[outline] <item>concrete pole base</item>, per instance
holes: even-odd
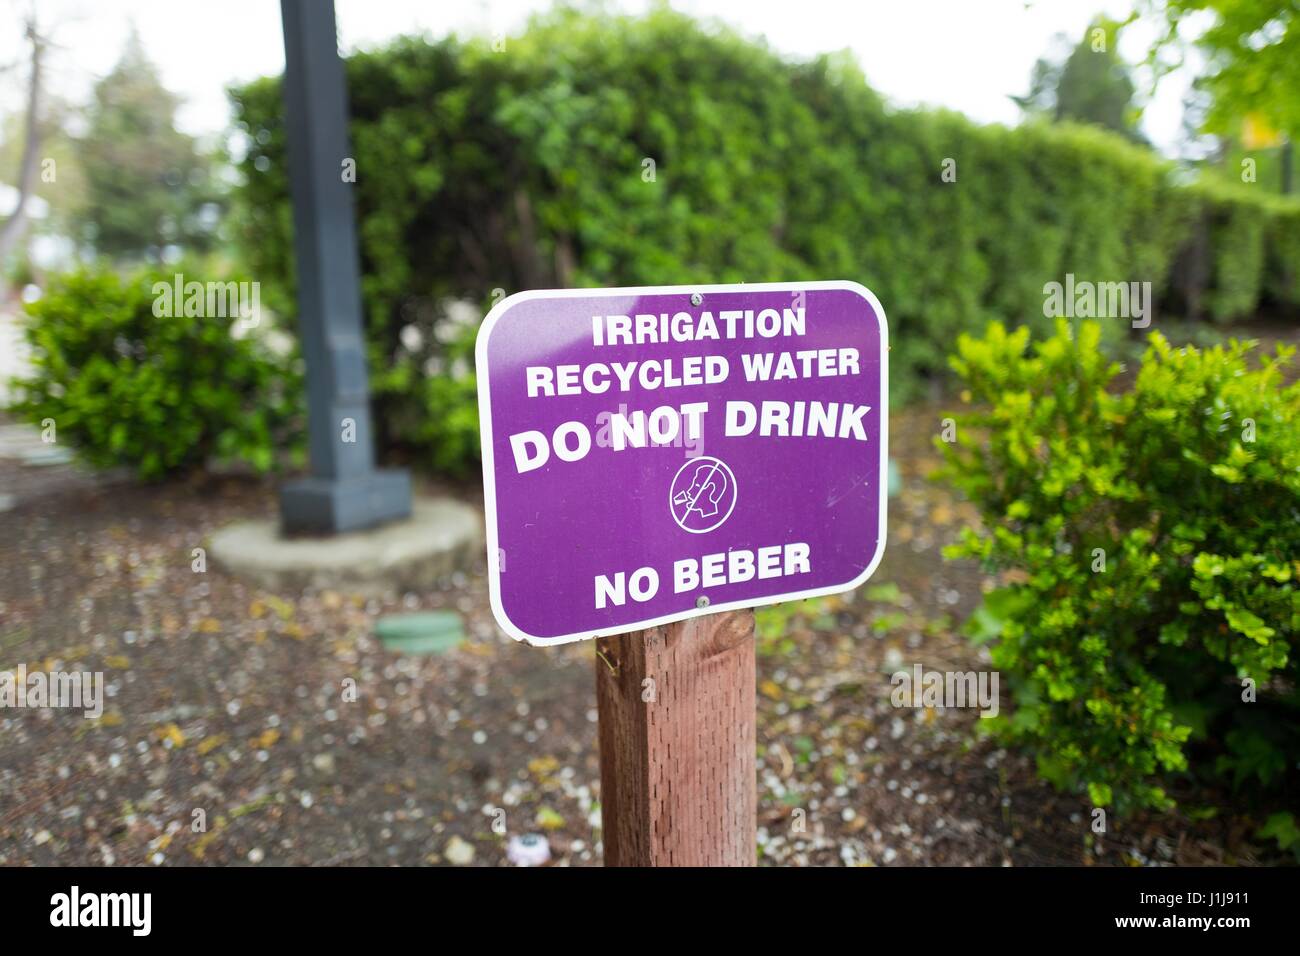
[[[354,479],[333,479],[310,477],[286,484],[279,492],[283,532],[291,535],[304,534],[321,535],[357,531],[408,518],[411,513],[411,485],[409,472],[396,470],[376,470]]]
[[[216,566],[257,586],[274,591],[302,590],[307,587],[369,593],[392,591],[420,591],[430,589],[453,572],[465,568],[482,555],[483,519],[475,508],[449,498],[416,499],[409,518],[372,529],[321,537],[285,537],[275,520],[255,520],[236,523],[214,533],[208,540],[208,555]]]

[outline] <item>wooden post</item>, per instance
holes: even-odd
[[[604,859],[607,866],[751,866],[756,864],[756,743],[754,615],[751,609],[707,615],[638,632],[599,639],[596,660]]]

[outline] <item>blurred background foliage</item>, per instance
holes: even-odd
[[[1204,78],[1196,120],[1217,131],[1221,148],[1211,161],[1190,165],[1162,159],[1135,130],[1142,97],[1115,47],[1125,23],[1096,17],[1082,37],[1060,39],[1032,70],[1020,126],[980,126],[951,111],[892,108],[870,88],[848,52],[794,61],[721,25],[658,7],[639,17],[562,6],[532,19],[523,34],[506,38],[405,38],[347,57],[365,312],[380,453],[430,471],[466,475],[477,467],[478,431],[472,343],[479,317],[505,294],[528,288],[850,278],[870,286],[884,302],[894,328],[891,383],[895,401],[937,396],[948,375],[946,356],[957,335],[996,320],[1047,330],[1043,286],[1071,274],[1085,281],[1151,281],[1159,316],[1223,326],[1263,315],[1294,320],[1300,310],[1300,201],[1279,194],[1291,132],[1293,89],[1262,89],[1252,49],[1292,48],[1291,32],[1275,37],[1277,4],[1212,0],[1140,0],[1138,11],[1171,28],[1151,54],[1159,64],[1180,48],[1176,26],[1189,14],[1213,8],[1221,23],[1198,41],[1219,74]],[[267,320],[293,332],[296,308],[280,80],[264,78],[231,91],[240,145],[233,156],[175,130],[176,103],[133,34],[116,68],[98,81],[85,108],[48,102],[41,127],[42,152],[59,162],[60,189],[33,188],[52,208],[37,229],[62,235],[88,267],[127,272],[142,264],[164,270],[182,256],[205,280],[245,273],[260,281]],[[5,273],[21,288],[39,277],[20,246]],[[1102,347],[1132,349],[1124,321],[1107,322]],[[19,135],[0,145],[0,162],[17,167]],[[1243,183],[1240,162],[1255,162],[1256,182]]]
[[[221,215],[221,195],[214,171],[215,158],[201,151],[193,138],[174,128],[178,99],[165,88],[134,31],[117,66],[96,84],[84,134],[77,140],[78,168],[84,172],[85,188],[79,219],[80,240],[102,256],[115,261],[161,261],[167,248],[184,248],[192,256],[213,248],[215,227]]]
[[[1120,134],[1137,142],[1146,142],[1137,129],[1138,108],[1134,98],[1137,90],[1127,65],[1118,55],[1118,34],[1122,24],[1105,18],[1096,18],[1089,26],[1084,35],[1063,59],[1040,58],[1033,68],[1029,93],[1022,97],[1011,97],[1028,116],[1093,124]],[[1058,40],[1068,42],[1063,35]]]
[[[958,334],[999,318],[1045,328],[1043,283],[1076,277],[1151,281],[1161,309],[1226,323],[1269,308],[1294,315],[1300,306],[1295,252],[1300,242],[1300,204],[1223,181],[1184,182],[1175,166],[1117,132],[1045,118],[1013,128],[977,125],[954,113],[887,108],[849,57],[832,55],[795,63],[724,28],[660,8],[638,18],[561,9],[537,19],[501,53],[486,39],[403,40],[347,58],[367,318],[377,413],[386,447],[437,468],[471,467],[477,437],[468,342],[474,327],[449,318],[448,300],[490,304],[493,292],[542,287],[772,281],[840,277],[864,282],[885,302],[894,332],[890,379],[898,400],[924,393],[944,372],[946,354]],[[292,310],[290,222],[279,79],[263,79],[233,91],[238,121],[251,141],[235,198],[235,238],[271,302]],[[1054,87],[1058,119],[1069,119],[1081,98],[1072,55]],[[940,178],[948,158],[956,159],[956,184]],[[1103,111],[1123,119],[1113,95]]]

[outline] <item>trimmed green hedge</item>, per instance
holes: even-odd
[[[867,284],[881,297],[894,328],[891,384],[903,399],[943,372],[946,353],[960,332],[1023,317],[1045,330],[1043,286],[1068,274],[1092,281],[1150,281],[1163,308],[1224,321],[1248,316],[1262,304],[1300,307],[1295,265],[1300,236],[1300,208],[1243,187],[1179,186],[1173,166],[1109,132],[1066,126],[980,127],[953,113],[889,110],[846,55],[794,63],[721,27],[658,8],[639,18],[555,10],[495,52],[486,41],[404,39],[348,59],[357,204],[378,425],[388,446],[402,446],[437,467],[464,465],[475,444],[472,370],[447,351],[462,353],[469,330],[442,322],[443,301],[456,296],[487,304],[495,289],[848,278]],[[240,123],[251,139],[240,197],[242,246],[270,302],[291,309],[292,252],[279,79],[262,79],[232,92]],[[943,182],[944,159],[956,160],[956,182]],[[1113,319],[1105,333],[1119,336],[1126,323]]]

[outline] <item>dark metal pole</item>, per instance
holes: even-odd
[[[411,509],[410,477],[407,472],[375,470],[351,185],[342,177],[343,161],[351,155],[348,145],[346,84],[338,52],[334,3],[315,0],[281,0],[286,59],[284,90],[288,151],[288,172],[293,208],[299,322],[307,372],[309,442],[311,477],[283,486],[279,503],[285,532],[326,534],[361,529],[408,516]]]

